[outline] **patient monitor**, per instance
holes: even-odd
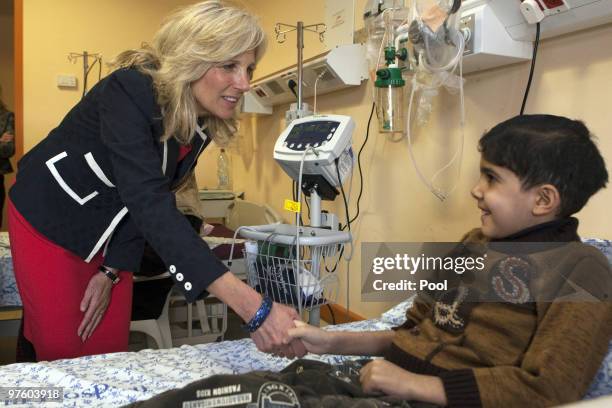
[[[309,322],[318,326],[320,307],[326,304],[335,302],[338,291],[338,279],[335,268],[328,268],[336,258],[336,265],[342,256],[344,244],[350,243],[352,239],[350,231],[340,231],[337,217],[321,210],[321,200],[334,200],[338,194],[338,186],[342,191],[342,184],[351,174],[354,158],[351,142],[355,124],[351,117],[339,115],[316,115],[294,120],[278,137],[274,150],[274,158],[288,175],[298,183],[300,189],[295,204],[296,224],[274,224],[239,227],[240,235],[252,241],[246,248],[246,254],[249,283],[259,291],[266,294],[275,301],[291,305],[301,312],[306,309],[309,313]],[[308,227],[301,224],[301,191],[310,198],[310,221]]]
[[[288,175],[295,181],[300,182],[300,167],[302,167],[302,180],[301,187],[307,196],[311,196],[311,192],[316,192],[323,200],[334,200],[338,193],[337,189],[345,180],[352,170],[354,158],[351,142],[355,124],[351,117],[340,115],[316,115],[294,120],[281,134],[276,142],[274,150],[274,158]]]

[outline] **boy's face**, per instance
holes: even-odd
[[[506,237],[541,222],[533,213],[537,197],[537,188],[523,190],[520,179],[509,169],[491,164],[481,157],[480,170],[480,177],[478,182],[471,191],[472,196],[477,200],[477,204],[482,213],[481,217],[482,231],[485,236],[493,239]]]

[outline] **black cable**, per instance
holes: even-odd
[[[334,273],[339,265],[340,259],[342,259],[343,254],[344,250],[344,246],[343,245],[339,253],[338,258],[334,266],[331,270],[329,269],[328,268],[326,264],[325,267],[326,272],[330,273]],[[325,263],[325,259],[324,257],[324,261]]]
[[[297,83],[292,79],[290,79],[287,84],[292,93],[295,95],[296,99],[298,99],[298,96],[296,91],[295,90]]]
[[[345,203],[345,209],[347,216],[347,225],[350,232],[350,224],[358,217],[360,209],[360,200],[362,196],[363,190],[363,174],[360,161],[362,152],[369,138],[369,133],[371,122],[375,108],[375,103],[373,103],[367,125],[366,136],[359,151],[358,156],[358,166],[360,177],[360,192],[358,196],[357,203],[357,211],[355,216],[351,220],[349,217],[348,205],[342,184],[340,183],[341,189]],[[339,255],[338,259],[334,266],[331,270],[325,266],[326,271],[329,273],[333,273],[337,268],[339,261],[342,257],[344,250],[344,246],[342,246]],[[340,181],[340,177],[336,159],[336,167],[338,179]],[[342,232],[346,226],[339,228]]]
[[[293,180],[292,181],[292,197],[294,202],[297,202],[298,190],[297,181]],[[301,214],[301,210],[300,212],[299,219],[300,225],[304,225],[303,220]],[[300,205],[301,207],[301,202]]]
[[[305,196],[304,200],[306,204],[308,212],[308,217],[310,222],[310,208],[308,200],[308,198],[309,197]]]
[[[351,231],[351,222],[352,222],[350,218],[348,204],[346,195],[343,186],[341,179],[338,165],[339,159],[340,158],[336,158],[334,161],[335,163],[336,171],[341,190],[342,195],[345,208],[346,218],[349,231]]]
[[[356,210],[357,209],[355,216],[351,219],[349,223],[352,223],[359,216],[360,210],[360,201],[362,196],[363,190],[363,174],[361,166],[361,155],[364,148],[369,138],[369,132],[371,123],[375,109],[375,104],[373,102],[370,115],[368,121],[366,132],[366,136],[359,151],[358,156],[358,167],[360,178],[360,191],[357,200]]]
[[[529,77],[522,104],[520,112],[520,115],[523,115],[529,93],[533,77],[535,66],[540,37],[540,23],[536,23],[536,36],[534,42],[534,46],[530,71]]]
[[[350,232],[351,230],[350,222],[351,224],[349,213],[348,204],[345,192],[341,181],[338,164],[339,159],[338,158],[334,161],[335,163],[336,171],[341,190],[342,195],[346,213],[347,225]],[[343,255],[344,250],[344,246],[342,246],[337,260],[334,266],[331,270],[325,266],[326,271],[329,273],[335,272]],[[344,230],[344,225],[340,230]]]

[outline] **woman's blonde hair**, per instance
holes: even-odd
[[[265,35],[256,18],[245,10],[223,0],[207,0],[186,7],[169,16],[155,36],[151,45],[144,45],[139,49],[126,51],[118,55],[109,65],[114,69],[133,67],[152,77],[157,96],[157,101],[162,111],[164,130],[161,140],[165,141],[173,137],[183,144],[188,144],[193,137],[201,109],[192,92],[191,85],[205,74],[209,69],[218,64],[229,60],[247,51],[255,50],[256,60],[262,56],[266,44]],[[225,120],[207,114],[204,119],[210,135],[216,143],[223,145],[230,141],[237,128],[236,118]]]

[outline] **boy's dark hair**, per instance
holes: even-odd
[[[592,136],[586,126],[580,121],[552,115],[524,115],[514,117],[499,124],[483,135],[479,142],[479,149],[484,159],[498,166],[507,168],[516,174],[521,181],[524,190],[542,184],[552,184],[559,190],[561,201],[559,216],[566,217],[579,211],[592,195],[608,183],[608,175],[604,160],[594,142]]]

